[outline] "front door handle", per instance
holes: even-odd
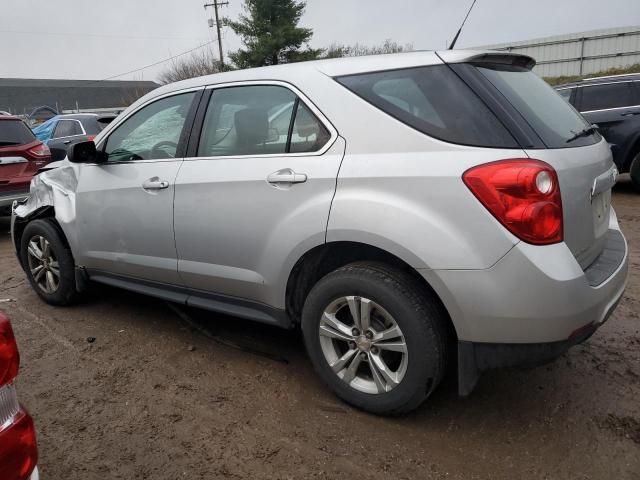
[[[142,187],[145,190],[160,190],[165,189],[169,187],[169,182],[159,180],[157,176],[147,180],[143,182]]]
[[[287,169],[283,169],[276,172],[272,173],[267,177],[267,181],[271,184],[282,184],[303,183],[307,181],[307,175],[302,173],[295,173],[292,169],[288,168]]]
[[[635,111],[637,112],[625,112],[620,115],[622,116],[631,116],[640,115],[640,111]]]
[[[67,145],[71,143],[73,141],[71,140],[66,140],[68,141],[64,141],[63,144]]]

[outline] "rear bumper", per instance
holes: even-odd
[[[480,372],[492,368],[516,366],[532,366],[550,361],[559,356],[572,346],[585,340],[595,332],[611,314],[622,297],[626,284],[628,268],[628,247],[613,215],[603,252],[584,272],[565,243],[540,247],[519,243],[491,268],[485,270],[463,271],[436,271],[437,281],[434,286],[439,293],[452,318],[459,339],[459,389],[461,394],[468,394],[474,387]],[[430,279],[425,271],[425,278]]]
[[[553,361],[573,346],[582,343],[592,336],[599,327],[606,321],[617,305],[617,301],[608,312],[602,322],[588,324],[574,332],[571,337],[563,341],[555,342],[522,344],[458,342],[458,373],[459,395],[466,396],[471,393],[483,371],[496,368],[515,367],[533,367],[545,364]]]
[[[19,191],[0,194],[0,215],[9,215],[11,212],[11,207],[14,201],[18,200],[22,200],[28,197],[29,193],[28,189],[24,191]]]

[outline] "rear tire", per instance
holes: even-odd
[[[446,315],[437,299],[433,297],[408,273],[385,264],[370,262],[356,262],[338,269],[322,278],[313,288],[306,299],[302,315],[302,329],[306,347],[314,367],[322,379],[340,398],[356,407],[376,414],[395,415],[408,412],[416,408],[436,389],[444,374],[447,354]]]
[[[57,224],[52,219],[39,219],[31,222],[25,227],[21,239],[20,257],[31,286],[44,301],[53,305],[68,305],[74,303],[78,296],[75,279],[75,264],[71,251],[68,247]]]
[[[630,176],[634,187],[639,194],[640,192],[640,151],[632,161],[630,167]]]

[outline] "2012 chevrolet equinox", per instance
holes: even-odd
[[[34,178],[29,199],[13,206],[12,233],[18,256],[35,291],[48,303],[65,306],[75,300],[91,280],[206,309],[288,328],[300,325],[311,361],[320,376],[337,395],[353,405],[375,413],[390,414],[413,410],[438,387],[448,362],[457,360],[459,392],[469,394],[485,368],[546,362],[589,336],[605,321],[624,292],[627,270],[627,246],[609,200],[617,175],[608,145],[591,125],[530,70],[535,62],[529,57],[496,52],[450,51],[412,53],[310,62],[223,73],[167,85],[141,98],[91,142],[77,143],[63,164]]]

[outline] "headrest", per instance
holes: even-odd
[[[255,145],[266,142],[268,136],[268,118],[266,110],[254,108],[246,108],[235,113],[234,120],[238,144],[247,145]]]

